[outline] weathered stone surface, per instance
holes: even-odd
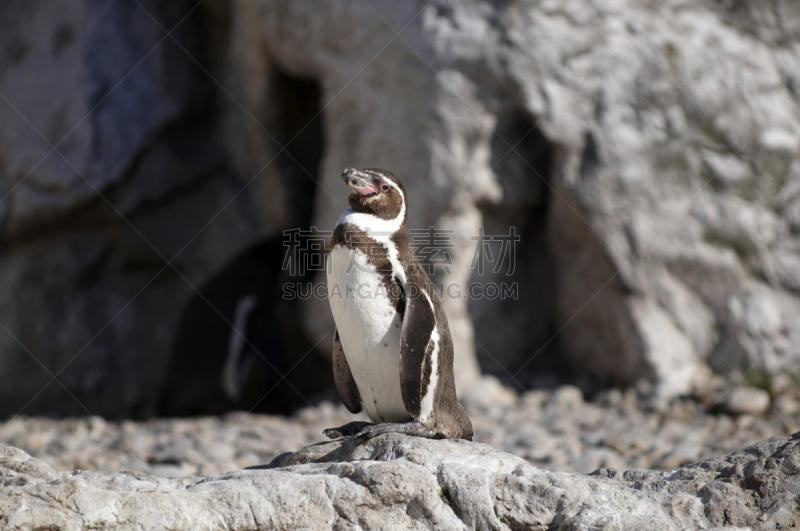
[[[265,1],[255,10],[233,10],[242,27],[262,27],[233,35],[237,48],[266,49],[285,67],[323,82],[328,142],[320,179],[321,189],[313,221],[322,228],[332,225],[341,208],[339,169],[345,165],[390,167],[403,178],[413,198],[410,220],[419,228],[432,224],[474,236],[482,225],[492,234],[516,225],[522,234],[516,271],[510,276],[467,273],[474,246],[460,244],[451,249],[453,268],[438,271],[436,281],[459,284],[504,280],[520,284],[520,301],[449,300],[457,350],[467,359],[473,345],[484,367],[501,376],[514,374],[534,357],[563,352],[576,368],[612,383],[630,385],[643,378],[655,383],[655,394],[684,394],[713,367],[718,372],[743,375],[753,381],[798,366],[800,300],[796,295],[794,217],[800,167],[793,158],[800,143],[800,108],[794,95],[798,69],[797,27],[777,23],[798,13],[793,3],[712,3],[612,1],[589,5],[581,1],[533,3],[520,2],[338,3],[308,1],[291,3]],[[323,302],[307,311],[307,327],[320,338],[331,325]],[[314,38],[306,38],[309,12],[320,19]],[[460,378],[464,392],[475,373]]]
[[[458,357],[456,372],[461,393],[479,380],[478,364],[513,385],[525,388],[539,369],[563,371],[565,363],[606,383],[632,385],[645,378],[659,395],[684,395],[712,369],[765,386],[774,374],[797,371],[800,354],[800,161],[800,109],[796,95],[800,82],[798,6],[789,0],[725,2],[666,0],[451,2],[224,0],[107,4],[16,0],[0,5],[0,321],[0,416],[17,412],[61,414],[151,414],[167,379],[197,398],[174,407],[179,412],[225,409],[226,399],[203,399],[197,389],[212,388],[220,395],[218,379],[237,298],[256,288],[273,304],[270,289],[227,283],[212,303],[223,338],[210,342],[189,309],[204,286],[255,246],[291,227],[329,229],[345,205],[341,168],[382,166],[401,176],[411,195],[410,225],[455,231],[449,266],[436,268],[434,281],[459,288],[445,300]],[[296,329],[286,341],[300,357],[316,345],[325,354],[332,322],[325,300],[314,297],[286,313]],[[519,231],[516,268],[476,272],[473,260],[480,226],[488,237],[507,234],[511,224]],[[465,297],[470,282],[518,284],[517,301]],[[199,356],[201,371],[185,376],[193,352],[214,343]],[[274,275],[282,264],[277,256],[264,269]],[[187,330],[198,331],[197,346],[186,339]]]
[[[255,227],[235,208],[221,214],[213,231],[202,231],[207,211],[215,212],[234,197],[235,188],[224,183],[224,152],[215,138],[207,108],[212,95],[210,82],[180,47],[202,57],[190,12],[191,2],[95,5],[91,2],[4,2],[0,9],[2,59],[0,65],[0,174],[6,193],[0,198],[7,213],[0,224],[0,366],[0,416],[12,415],[27,406],[27,411],[54,414],[143,414],[154,410],[182,304],[194,290],[166,262],[170,260],[191,283],[201,282],[203,277],[246,244]],[[164,37],[157,23],[174,28],[175,41]]]
[[[224,112],[217,108],[218,86],[208,73],[216,67],[212,36],[225,24],[213,4],[201,7],[198,2],[150,0],[126,4],[50,0],[42,2],[3,2],[0,11],[0,293],[0,418],[15,414],[147,416],[161,409],[165,381],[185,391],[184,401],[169,412],[221,411],[244,404],[222,396],[219,382],[237,299],[254,291],[266,299],[275,285],[229,281],[216,296],[206,290],[207,283],[243,254],[285,229],[307,225],[314,181],[284,163],[247,191],[243,186],[254,174],[238,175],[223,139]],[[268,263],[252,266],[265,278],[280,270],[281,255],[275,253]],[[286,132],[260,116],[280,136],[291,132],[294,122],[276,113]],[[192,302],[198,301],[211,317],[192,322]],[[300,139],[310,143],[303,161],[313,165],[315,144],[308,134]],[[298,115],[306,126],[316,110],[312,101]],[[274,157],[278,151],[270,139],[259,155]],[[199,382],[206,394],[196,400],[192,382]],[[181,328],[192,328],[196,343],[187,342]],[[191,364],[180,358],[183,345],[191,351]],[[210,340],[208,330],[221,330],[221,339]],[[261,382],[254,404],[270,386]],[[170,367],[172,357],[179,358],[177,370]],[[294,349],[304,354],[309,348],[301,344]]]
[[[57,472],[14,447],[0,447],[0,527],[11,530],[56,527],[66,530],[100,527],[107,529],[314,529],[348,527],[395,529],[642,529],[702,529],[730,526],[764,529],[790,528],[800,523],[797,479],[800,468],[800,436],[772,438],[729,455],[716,457],[670,472],[600,469],[590,475],[539,470],[521,459],[478,443],[414,439],[397,435],[385,435],[360,444],[339,441],[322,443],[277,458],[269,465],[209,477],[159,478],[140,473]]]

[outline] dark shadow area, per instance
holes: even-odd
[[[324,141],[321,108],[321,88],[316,81],[292,77],[279,69],[273,68],[270,98],[275,104],[278,112],[269,113],[274,116],[267,128],[286,149],[278,154],[273,164],[278,170],[288,202],[287,209],[291,216],[293,224],[291,228],[308,228],[310,224],[320,165],[324,151]]]
[[[243,253],[204,286],[192,299],[184,310],[177,334],[167,378],[167,387],[161,403],[160,414],[169,416],[184,415],[217,414],[236,409],[252,410],[257,412],[284,413],[308,403],[303,397],[310,397],[332,386],[332,377],[326,363],[310,352],[311,347],[301,330],[300,317],[296,301],[282,299],[284,283],[295,280],[281,269],[285,248],[282,237],[275,237]]]
[[[321,248],[307,242],[318,171],[324,148],[320,108],[320,88],[316,82],[293,77],[275,70],[269,96],[276,106],[270,113],[274,118],[265,125],[286,150],[279,152],[272,164],[277,170],[293,225],[290,231],[268,238],[235,257],[194,295],[185,308],[176,334],[159,413],[166,416],[217,414],[236,409],[269,413],[285,413],[308,404],[308,399],[327,393],[334,387],[329,363],[315,355],[301,328],[300,299],[285,296],[287,286],[310,280],[314,264],[322,264]]]
[[[501,202],[482,204],[484,235],[476,244],[477,260],[474,256],[471,283],[480,285],[479,297],[470,296],[468,307],[475,328],[476,350],[482,370],[495,376],[515,389],[554,386],[570,374],[562,357],[557,332],[556,272],[547,241],[547,222],[550,203],[556,199],[549,185],[556,149],[534,125],[533,121],[519,109],[510,109],[499,117],[495,137],[492,143],[492,165],[503,190]]]

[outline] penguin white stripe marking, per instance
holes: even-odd
[[[435,307],[430,297],[426,291],[424,291],[424,287],[421,292],[425,297],[429,304],[431,308],[431,310],[435,319],[436,312]]]
[[[430,341],[433,345],[430,358],[431,369],[430,378],[426,392],[421,401],[420,416],[418,420],[426,426],[434,422],[434,403],[435,391],[438,381],[438,369],[439,337],[438,331],[435,327],[431,334]]]
[[[435,324],[428,344],[433,344],[430,359],[431,368],[430,377],[425,395],[421,401],[419,421],[425,425],[427,425],[434,422],[434,402],[435,392],[438,382],[438,364],[439,344],[440,336],[438,332],[437,324]],[[435,316],[435,309],[433,303],[428,295],[425,291],[421,291],[425,296]]]

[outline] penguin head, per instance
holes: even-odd
[[[349,197],[349,204],[354,211],[373,215],[385,220],[393,220],[400,216],[404,216],[407,209],[405,189],[397,177],[390,172],[385,170],[372,168],[357,170],[353,168],[348,168],[343,171],[342,178],[354,192]]]

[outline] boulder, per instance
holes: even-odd
[[[281,253],[260,254],[290,229],[330,230],[347,201],[340,174],[345,166],[390,168],[410,191],[409,227],[440,231],[423,256],[443,294],[455,345],[457,386],[462,394],[480,383],[481,368],[518,390],[531,386],[537,372],[581,371],[602,383],[629,387],[645,379],[661,397],[686,394],[712,370],[767,388],[771,377],[800,369],[800,161],[800,107],[795,95],[800,84],[800,6],[791,0],[688,3],[682,0],[567,0],[556,2],[274,0],[157,1],[130,4],[15,0],[0,5],[0,364],[0,414],[94,414],[111,416],[196,413],[255,406],[289,372],[287,391],[295,402],[320,389],[333,323],[324,295],[282,299],[282,285],[324,281],[324,275],[284,276]],[[220,380],[233,346],[245,344],[262,354],[239,366],[270,368]],[[233,330],[238,312],[255,292],[262,330]],[[322,353],[319,366],[297,365]]]
[[[276,326],[277,317],[259,327],[273,330],[270,340],[284,330],[283,351],[244,329],[238,334],[262,351],[257,366],[274,374],[237,374],[238,380],[256,382],[238,396],[226,397],[220,376],[228,354],[238,302],[255,294],[261,300],[258,315],[291,314],[274,294],[283,257],[282,230],[307,226],[314,183],[284,155],[268,172],[239,174],[223,138],[224,113],[216,105],[219,87],[209,75],[216,67],[213,39],[225,22],[212,3],[200,9],[196,2],[148,0],[127,5],[49,0],[37,3],[7,2],[0,6],[0,321],[0,418],[23,412],[56,416],[95,414],[111,417],[222,411],[268,403],[280,393],[281,375],[311,346],[292,337],[293,324]],[[318,127],[314,87],[290,117],[281,111],[260,118],[282,139],[304,127],[305,148],[291,150],[292,156],[314,166]],[[299,388],[304,395],[324,389],[327,380],[305,377],[313,390]],[[277,156],[278,150],[262,144],[251,149],[265,159]],[[299,90],[307,85],[282,78],[273,84]],[[164,394],[166,381],[179,391],[180,400]],[[291,404],[302,399],[290,388]],[[276,386],[266,402],[259,399]],[[264,246],[272,248],[263,261]]]
[[[512,455],[496,451],[488,445],[454,440],[427,440],[391,434],[358,445],[349,439],[312,445],[297,452],[281,455],[268,465],[208,477],[160,478],[137,472],[58,472],[14,447],[0,446],[0,527],[7,530],[57,528],[65,531],[89,528],[118,529],[323,529],[346,527],[394,529],[640,529],[674,530],[719,528],[784,529],[800,524],[797,493],[800,468],[800,434],[769,439],[729,455],[716,457],[669,472],[601,469],[589,475],[541,470]]]
[[[517,297],[450,297],[447,303],[460,367],[469,367],[473,349],[484,368],[506,383],[524,387],[532,370],[577,370],[607,383],[625,386],[647,379],[658,396],[686,394],[712,370],[745,378],[750,384],[800,367],[800,299],[797,295],[797,207],[800,190],[800,108],[795,94],[800,82],[797,24],[799,7],[793,2],[688,3],[629,0],[588,5],[580,0],[536,3],[526,2],[337,3],[310,0],[305,2],[264,1],[232,39],[257,39],[250,49],[265,50],[287,69],[322,81],[327,133],[320,183],[313,224],[330,227],[341,209],[339,170],[347,165],[389,167],[403,179],[411,195],[410,223],[417,228],[433,225],[473,237],[449,247],[450,267],[435,267],[434,281],[443,285],[516,285]],[[331,321],[322,303],[307,310],[306,327],[315,339],[327,332]],[[511,226],[516,229],[515,267],[494,267]],[[465,392],[477,376],[465,369],[459,379]],[[315,28],[314,38],[306,38],[309,23]],[[478,268],[475,254],[490,267]],[[494,237],[494,249],[481,243]]]

